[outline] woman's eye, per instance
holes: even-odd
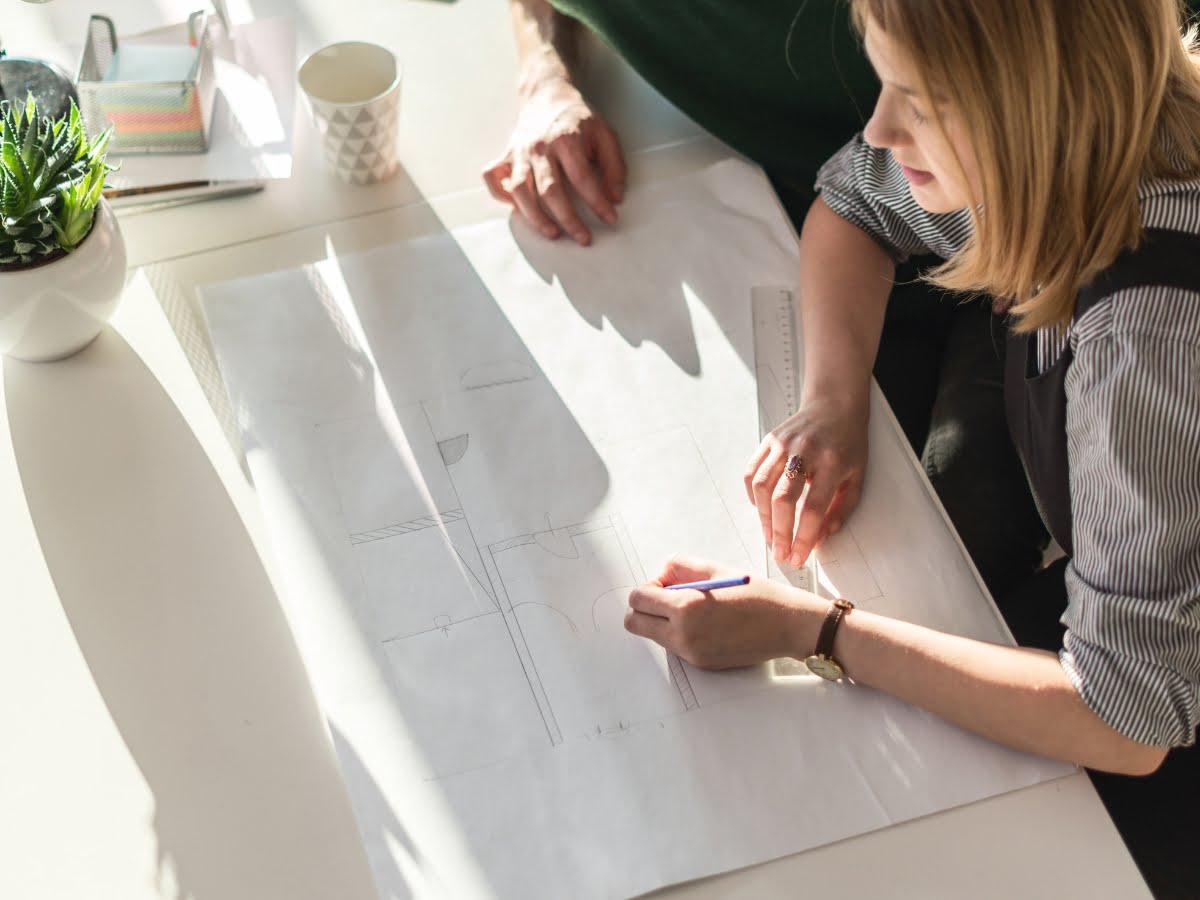
[[[911,106],[910,108],[914,120],[916,124],[921,125],[925,124],[928,120],[926,116],[919,111],[915,106]]]

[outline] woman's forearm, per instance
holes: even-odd
[[[857,609],[846,616],[836,638],[833,654],[854,682],[865,684],[934,713],[966,729],[1012,747],[1060,759],[1099,770],[1138,775],[1153,772],[1166,756],[1166,749],[1138,743],[1115,731],[1085,705],[1063,670],[1055,653],[991,644],[944,633]]]
[[[579,25],[574,20],[560,13],[546,0],[509,0],[517,46],[520,73],[519,90],[524,94],[533,92],[548,81],[557,80],[572,82],[572,72],[578,60],[579,40]]]
[[[843,616],[830,653],[853,682],[869,686],[928,711],[967,730],[1016,749],[1048,756],[1099,770],[1139,776],[1156,770],[1168,749],[1132,741],[1108,725],[1083,702],[1054,653],[990,643],[942,632],[855,608]],[[778,657],[806,658],[813,653],[830,606],[827,599],[776,581],[753,576],[746,587],[728,587],[717,596],[665,589],[661,586],[735,573],[712,564],[677,556],[670,558],[658,580],[632,591],[625,628],[649,638],[701,669],[722,669],[743,666]]]
[[[800,301],[804,343],[804,393],[809,396],[831,393],[865,405],[887,302],[894,276],[894,263],[882,247],[863,231],[840,217],[818,196],[805,219],[800,246]]]

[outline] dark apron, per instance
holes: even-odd
[[[1065,376],[1074,356],[1068,345],[1052,367],[1041,373],[1037,372],[1036,336],[1008,333],[1005,362],[1005,403],[1010,432],[1027,475],[1034,500],[1047,530],[1068,556],[1073,556],[1071,502],[1067,452]],[[1165,286],[1200,292],[1200,235],[1148,228],[1138,249],[1122,254],[1113,264],[1079,292],[1074,317],[1077,322],[1095,303],[1119,290],[1146,285]]]

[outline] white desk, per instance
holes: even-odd
[[[296,174],[260,195],[132,217],[123,223],[133,266],[130,285],[113,329],[75,358],[46,366],[5,362],[0,405],[0,717],[0,898],[257,900],[374,897],[373,882],[326,729],[271,584],[267,541],[194,305],[196,285],[363,249],[501,213],[478,187],[478,170],[502,145],[512,118],[515,63],[504,3],[490,0],[366,2],[251,0],[230,4],[236,16],[290,13],[297,18],[301,54],[328,40],[368,36],[397,50],[404,62],[402,178],[376,190],[346,189],[324,175],[303,110],[298,110]],[[783,896],[872,897],[1149,896],[1085,776],[1077,775],[768,864],[664,892],[673,897]],[[709,163],[725,153],[609,56],[599,55],[602,102],[632,152],[630,188]],[[41,7],[1,0],[4,43],[14,52],[54,54],[71,69],[88,13],[106,10],[130,31],[186,14],[190,0],[99,4],[68,0]]]

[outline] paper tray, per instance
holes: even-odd
[[[188,18],[189,44],[153,44],[129,42],[119,46],[115,25],[108,16],[92,15],[77,79],[80,107],[90,134],[114,126],[110,149],[113,153],[194,153],[207,151],[216,86],[209,18],[199,11]]]

